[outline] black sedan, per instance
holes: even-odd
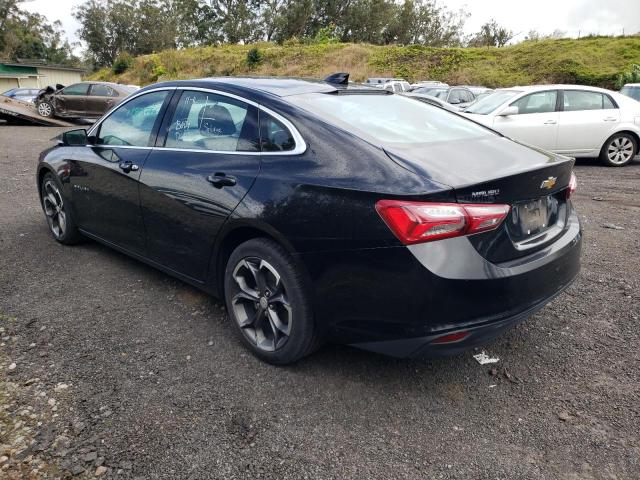
[[[569,199],[575,188],[571,159],[521,145],[456,114],[380,89],[348,85],[344,75],[321,81],[268,78],[222,78],[160,83],[139,90],[86,130],[72,130],[62,135],[57,145],[41,153],[37,176],[38,191],[50,230],[57,241],[70,245],[88,236],[225,300],[229,315],[244,343],[260,358],[279,365],[298,360],[328,340],[400,357],[457,353],[489,341],[505,329],[531,316],[570,284],[580,269],[581,225]]]

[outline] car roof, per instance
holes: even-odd
[[[612,91],[605,89],[597,87],[581,85],[567,84],[553,84],[549,85],[538,85],[516,86],[505,88],[496,89],[496,91],[507,90],[518,90],[524,92],[533,92],[537,91],[558,89],[569,90],[576,90],[595,91],[603,93],[612,93]]]
[[[358,84],[339,84],[331,83],[320,80],[282,77],[212,77],[199,79],[164,82],[148,86],[141,90],[162,87],[196,87],[205,88],[228,87],[249,93],[254,92],[266,93],[280,97],[312,93],[330,93],[342,91],[355,92],[359,91],[368,92],[380,92],[379,88]]]
[[[624,85],[625,87],[628,86],[639,86],[640,88],[640,83],[628,83]]]

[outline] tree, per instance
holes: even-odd
[[[0,0],[0,57],[12,59],[21,58],[35,58],[44,60],[51,63],[61,63],[65,64],[76,63],[77,59],[73,56],[69,43],[64,40],[60,22],[49,23],[44,16],[20,10],[20,5],[24,0]]]
[[[514,36],[513,32],[499,25],[495,19],[492,19],[481,27],[480,31],[471,37],[469,41],[469,46],[481,47],[482,46],[490,46],[501,47],[507,44]]]

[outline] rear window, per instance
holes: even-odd
[[[338,95],[316,93],[289,97],[288,100],[302,108],[315,114],[329,122],[374,142],[411,144],[427,143],[484,137],[494,135],[487,129],[443,109],[399,95],[369,94],[342,94]]]

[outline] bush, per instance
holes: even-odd
[[[247,53],[246,61],[249,68],[254,68],[258,66],[262,62],[263,58],[263,53],[257,48],[255,47],[250,49]]]
[[[120,54],[115,60],[112,66],[112,70],[114,74],[121,74],[128,70],[133,64],[134,60],[132,56],[128,52],[124,52]]]
[[[636,64],[633,64],[630,70],[626,72],[621,73],[618,77],[616,83],[617,88],[622,88],[625,84],[630,83],[640,83],[640,65]]]

